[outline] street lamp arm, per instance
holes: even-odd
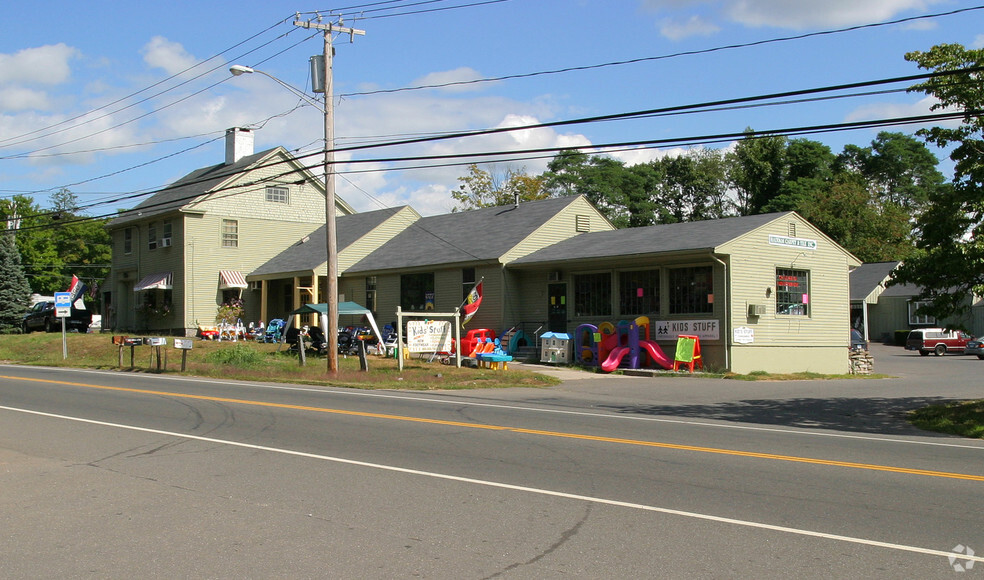
[[[309,104],[319,109],[323,109],[323,104],[313,99],[298,89],[274,76],[261,70],[237,64],[230,67],[229,70],[233,76],[240,76],[244,74],[248,74],[257,73],[265,76],[273,80]]]

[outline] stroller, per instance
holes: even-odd
[[[323,355],[327,354],[327,344],[324,333],[319,327],[311,327],[305,326],[299,329],[292,326],[287,331],[285,335],[285,342],[289,345],[288,352],[298,353],[300,340],[303,336],[305,347],[305,353],[309,352],[313,354]]]
[[[280,342],[283,329],[286,323],[281,319],[272,319],[267,326],[263,341],[267,343],[275,343]]]

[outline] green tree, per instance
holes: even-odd
[[[537,200],[547,197],[543,187],[543,179],[538,176],[530,176],[523,170],[508,169],[505,173],[496,172],[495,166],[483,171],[477,164],[471,164],[468,175],[458,178],[460,185],[458,189],[451,191],[452,199],[458,203],[451,211],[456,211],[514,204],[517,198],[520,202]]]
[[[23,316],[30,304],[31,289],[24,274],[20,260],[20,255],[15,245],[13,230],[0,231],[0,270],[3,274],[0,278],[0,333],[9,333],[18,331]]]
[[[984,118],[979,114],[984,108],[984,90],[979,81],[980,73],[976,71],[963,74],[934,77],[914,86],[910,90],[923,92],[938,99],[932,110],[949,109],[964,110],[965,114],[959,126],[936,127],[920,130],[917,134],[933,145],[950,150],[950,157],[954,164],[953,185],[931,189],[926,209],[917,217],[917,254],[906,261],[896,272],[895,281],[915,284],[924,289],[919,299],[931,301],[922,311],[941,319],[964,312],[972,292],[984,293],[984,168]],[[984,49],[969,50],[958,44],[944,44],[932,47],[928,52],[910,52],[904,57],[923,69],[935,72],[960,71],[984,66]]]
[[[729,152],[726,157],[728,179],[736,194],[735,209],[739,215],[752,215],[761,213],[768,203],[781,194],[781,188],[786,176],[786,162],[785,158],[787,139],[783,136],[751,137],[752,131],[749,127],[746,131],[747,137],[738,142],[733,151]]]
[[[73,274],[85,279],[90,286],[103,280],[108,274],[111,257],[111,242],[105,226],[108,220],[89,218],[79,212],[76,196],[66,188],[51,196],[55,206],[50,209],[41,209],[30,196],[15,196],[0,208],[0,217],[7,219],[15,213],[21,221],[16,236],[16,244],[21,257],[21,262],[33,292],[47,295],[67,289]]]
[[[651,164],[662,169],[661,174],[663,178],[658,188],[661,194],[657,204],[672,216],[672,220],[663,218],[659,223],[708,220],[724,217],[727,211],[727,184],[723,158],[718,151],[698,148],[676,157],[665,157]]]
[[[912,136],[895,132],[880,132],[869,148],[847,145],[837,162],[847,170],[856,172],[865,177],[879,200],[892,203],[911,211],[916,212],[924,208],[934,189],[944,186],[945,178],[938,168],[939,160],[924,143]]]

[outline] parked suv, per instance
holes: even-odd
[[[961,353],[965,351],[968,342],[974,340],[972,336],[962,331],[937,328],[926,328],[911,331],[907,338],[905,349],[919,352],[921,356],[926,356],[931,352],[940,357],[948,352],[956,352]]]
[[[50,332],[61,330],[61,322],[56,315],[55,304],[51,301],[42,301],[34,305],[23,318],[22,329],[25,334],[35,330],[44,330]],[[81,333],[87,332],[93,316],[89,310],[79,309],[72,306],[70,316],[65,319],[66,330],[75,330]]]

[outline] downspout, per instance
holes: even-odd
[[[711,259],[722,265],[724,273],[723,302],[724,314],[723,312],[725,369],[730,371],[730,350],[731,346],[729,318],[728,299],[727,289],[728,287],[728,268],[726,263],[718,258],[714,254],[710,254]]]

